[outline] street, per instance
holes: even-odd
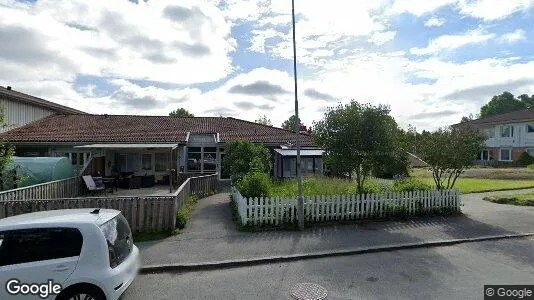
[[[125,293],[123,299],[291,299],[290,290],[296,284],[305,282],[316,283],[327,289],[329,299],[483,299],[483,284],[534,284],[534,238],[527,238],[462,244],[453,246],[405,250],[308,260],[277,264],[272,264],[248,267],[174,274],[165,273],[161,274],[139,275],[132,285]]]

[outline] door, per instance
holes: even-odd
[[[15,297],[9,294],[5,288],[8,281],[15,279],[19,280],[21,284],[47,284],[48,280],[52,280],[54,284],[63,284],[74,271],[76,267],[81,250],[83,239],[79,230],[72,228],[38,228],[34,229],[13,230],[0,232],[0,283],[3,287],[0,291],[0,299],[9,299]],[[27,296],[27,298],[35,299],[37,298]],[[18,295],[16,299],[20,299]]]

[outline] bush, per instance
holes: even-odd
[[[534,169],[534,162],[533,164],[530,164],[526,167],[529,169]]]
[[[413,178],[407,178],[407,179],[396,181],[393,186],[395,191],[403,192],[407,192],[424,190],[428,190],[432,189],[432,186],[420,180]]]
[[[527,166],[533,164],[534,164],[534,157],[530,156],[526,151],[522,153],[516,162],[517,165],[520,166]]]
[[[270,192],[272,183],[267,175],[261,172],[255,171],[245,175],[238,184],[238,189],[243,197],[247,198],[260,197],[266,197],[270,196]]]

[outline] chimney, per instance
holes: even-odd
[[[11,86],[7,86],[6,88],[7,90],[11,90],[12,89]]]

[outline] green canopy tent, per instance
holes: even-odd
[[[5,167],[2,173],[3,190],[5,190],[14,188],[16,182],[17,188],[58,180],[74,177],[75,175],[75,169],[68,158],[64,157],[13,157],[13,161]]]

